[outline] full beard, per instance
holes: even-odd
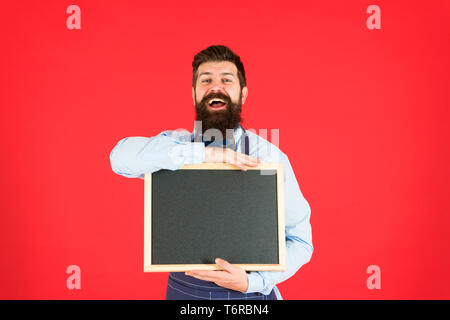
[[[213,93],[206,96],[199,102],[196,101],[196,120],[202,122],[202,136],[208,129],[215,129],[221,132],[223,137],[227,137],[227,131],[233,130],[238,127],[242,120],[241,116],[242,104],[241,93],[238,103],[233,103],[229,97],[220,93]],[[210,110],[208,103],[210,99],[215,97],[223,99],[226,103],[226,108],[219,110]]]

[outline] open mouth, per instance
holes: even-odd
[[[208,101],[208,104],[211,109],[218,110],[226,107],[227,104],[223,99],[219,98],[213,98]]]

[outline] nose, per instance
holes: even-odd
[[[215,79],[214,77],[211,82],[210,91],[215,92],[224,92],[224,85],[220,78]]]
[[[214,82],[213,84],[212,82],[210,89],[208,93],[219,93],[226,94],[226,92],[222,83],[220,82]]]

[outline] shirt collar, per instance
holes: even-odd
[[[244,131],[242,126],[239,124],[237,128],[234,129],[233,135],[236,142],[239,141],[240,138]],[[191,135],[191,139],[195,141],[194,138],[195,138],[197,134],[201,134],[197,129],[195,126],[194,127],[193,131]],[[200,139],[196,142],[201,141],[203,141]],[[227,142],[228,144],[228,141]]]

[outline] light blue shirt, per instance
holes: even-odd
[[[282,299],[276,284],[283,282],[295,274],[301,266],[310,261],[313,252],[313,248],[310,221],[310,207],[301,192],[294,173],[287,156],[273,144],[252,132],[247,130],[250,145],[249,154],[254,157],[261,159],[261,163],[273,163],[280,162],[284,163],[285,203],[286,264],[286,272],[270,271],[248,272],[248,288],[247,293],[259,292],[268,295],[274,288],[278,299]],[[150,173],[163,169],[176,170],[186,164],[198,164],[204,162],[205,152],[205,146],[203,142],[192,142],[195,131],[193,133],[186,131],[165,131],[153,137],[129,137],[121,139],[110,153],[110,159],[112,170],[118,174],[130,178],[139,178],[144,179],[145,173]],[[239,126],[234,132],[234,138],[236,142],[236,151],[244,153],[243,147],[240,140],[244,130]],[[215,146],[214,143],[208,146]]]

